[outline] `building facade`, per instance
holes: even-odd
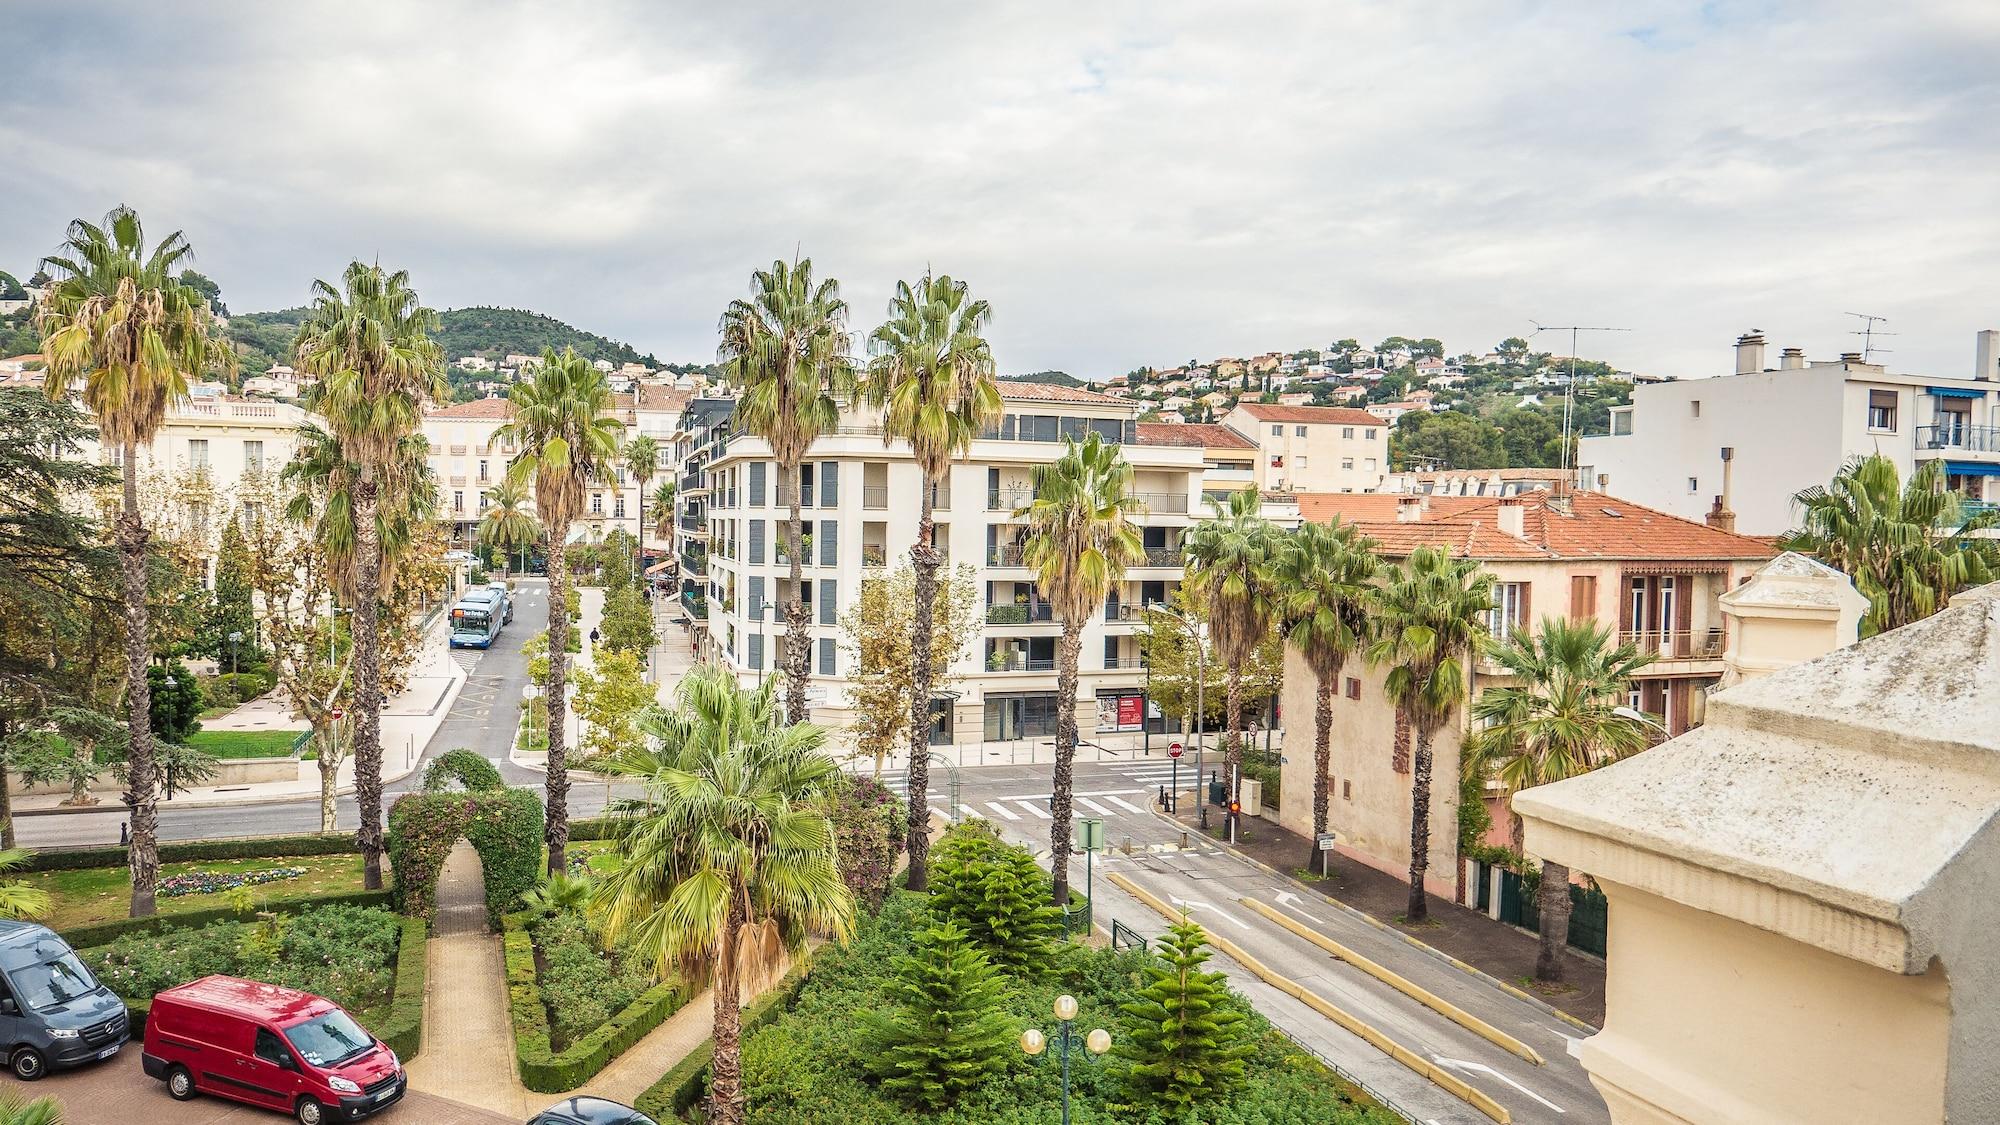
[[[513,406],[506,398],[479,399],[430,410],[424,416],[422,428],[429,445],[429,464],[437,483],[439,518],[447,523],[451,547],[470,551],[479,544],[479,523],[490,504],[489,490],[503,481],[519,445],[500,437],[499,430],[513,419]],[[585,491],[584,508],[570,530],[569,543],[596,543],[616,527],[636,536],[641,530],[638,524],[639,486],[619,460],[604,479],[590,482]],[[629,406],[618,411],[627,428],[626,441],[635,431]],[[532,503],[532,481],[527,489]]]
[[[1256,444],[1257,455],[1253,465],[1255,486],[1266,491],[1361,493],[1380,491],[1389,470],[1388,425],[1367,411],[1337,407],[1296,407],[1241,402],[1221,420],[1226,427]]]

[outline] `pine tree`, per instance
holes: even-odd
[[[232,517],[223,529],[219,542],[213,591],[202,642],[203,649],[218,660],[227,662],[231,656],[230,633],[242,634],[235,652],[238,664],[255,662],[258,653],[256,620],[250,580],[251,558],[238,520]]]
[[[1061,914],[1049,904],[1049,879],[1024,849],[1002,843],[991,828],[982,822],[969,822],[949,830],[933,852],[932,909],[942,919],[957,923],[1002,968],[1017,974],[1036,974],[1047,968],[1062,932]]]
[[[1005,1069],[1018,1053],[1011,1044],[1016,1031],[1002,1007],[1002,982],[992,963],[957,924],[949,921],[916,935],[916,953],[899,961],[897,981],[888,990],[894,1009],[860,1013],[867,1028],[868,1065],[887,1091],[911,1103],[939,1111],[952,1103],[957,1095]]]
[[[1223,1094],[1244,1075],[1247,1058],[1255,1052],[1241,1008],[1228,994],[1221,974],[1201,971],[1200,966],[1211,957],[1203,928],[1183,918],[1160,941],[1160,955],[1144,967],[1149,981],[1137,1000],[1121,1007],[1124,1017],[1114,1050],[1123,1061],[1124,1095],[1136,1104],[1178,1111]]]

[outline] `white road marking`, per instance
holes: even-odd
[[[1052,815],[1033,799],[1015,799],[1015,803],[1020,805],[1036,817],[1043,820],[1053,820]]]
[[[1191,909],[1207,910],[1230,922],[1240,928],[1246,930],[1251,929],[1249,925],[1227,912],[1208,903],[1194,900],[1186,900],[1170,894],[1169,898],[1172,903]]]
[[[993,810],[1001,816],[1010,821],[1019,821],[1021,817],[1002,804],[995,802],[986,802],[987,807]]]
[[[1115,815],[1110,810],[1088,798],[1078,797],[1077,802],[1092,811],[1104,816],[1108,816]]]
[[[1479,1063],[1453,1059],[1442,1056],[1433,1056],[1435,1062],[1442,1066],[1459,1068],[1468,1072],[1483,1073],[1506,1083],[1525,1095],[1559,1114],[1567,1112],[1561,1107],[1535,1093],[1519,1083],[1489,1066]]]
[[[967,804],[962,803],[957,806],[965,817],[978,818],[979,814],[973,807]]]
[[[1127,795],[1147,793],[1148,789],[1134,789],[1129,788],[1109,791],[1072,791],[1071,798],[1092,797],[1112,797],[1118,795]],[[1053,794],[1045,793],[1006,796],[1000,799],[1012,801],[1036,801],[1047,802]]]
[[[1298,908],[1296,904],[1300,901],[1297,895],[1291,892],[1280,892],[1275,897],[1275,901],[1281,907],[1288,910],[1309,922],[1316,924],[1321,924],[1321,920]]]
[[[1137,814],[1144,814],[1143,810],[1111,794],[1103,794],[1106,800],[1130,812]]]

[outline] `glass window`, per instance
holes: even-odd
[[[72,953],[64,952],[48,961],[12,969],[7,973],[13,994],[23,1009],[31,1011],[44,1011],[75,1001],[95,990],[97,983],[86,967]]]
[[[1281,437],[1283,434],[1283,426],[1275,424],[1271,426],[1271,436],[1276,437]]]
[[[1896,427],[1896,417],[1897,395],[1895,391],[1881,390],[1871,390],[1867,421],[1868,428],[1872,430],[1894,431]]]
[[[284,1030],[285,1036],[304,1059],[315,1067],[334,1067],[373,1049],[374,1039],[343,1011],[337,1010]]]
[[[453,508],[455,512],[462,512],[464,508],[464,495],[463,491],[453,491]]]
[[[489,462],[485,460],[478,461],[478,480],[483,483],[488,481],[489,477]]]
[[[1352,439],[1355,435],[1355,428],[1351,426],[1342,428],[1341,438],[1346,439]]]
[[[1374,440],[1377,435],[1377,430],[1374,428],[1369,428],[1365,430],[1364,437],[1367,440]]]
[[[1527,585],[1523,583],[1497,583],[1493,589],[1493,606],[1488,612],[1488,629],[1496,640],[1506,640],[1522,625],[1527,602]]]
[[[1355,463],[1354,458],[1350,457],[1342,458],[1341,468],[1344,470],[1353,470]]]
[[[831,676],[835,673],[836,650],[834,638],[828,637],[818,638],[818,674]]]
[[[290,1053],[276,1034],[264,1028],[257,1028],[255,1038],[254,1053],[257,1058],[274,1065],[283,1065],[290,1060]]]
[[[189,463],[191,468],[198,469],[205,469],[209,467],[209,447],[207,439],[189,439]]]
[[[622,494],[615,498],[613,514],[614,518],[625,518],[625,501]]]
[[[1307,427],[1304,425],[1298,425],[1294,427],[1294,437],[1303,438],[1307,436]]]
[[[245,440],[244,445],[244,457],[246,469],[253,471],[261,471],[264,466],[264,443],[260,440]]]
[[[603,510],[602,502],[603,498],[601,493],[593,493],[591,497],[591,509],[592,514],[601,515]]]
[[[1688,492],[1695,493],[1699,491],[1699,485],[1698,478],[1692,476],[1687,478]]]

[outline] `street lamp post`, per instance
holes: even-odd
[[[232,676],[238,673],[237,647],[244,635],[239,631],[231,631],[227,636],[230,646],[232,669]]]
[[[1058,1040],[1061,1053],[1062,1079],[1062,1125],[1070,1125],[1070,1056],[1072,1044],[1077,1039],[1072,1030],[1078,1006],[1074,997],[1064,994],[1057,997],[1053,1005],[1053,1012],[1058,1022]],[[1097,1027],[1081,1038],[1081,1044],[1092,1055],[1103,1055],[1111,1047],[1111,1037],[1108,1031]],[[1041,1055],[1047,1046],[1046,1036],[1038,1029],[1028,1028],[1021,1036],[1020,1043],[1024,1053],[1032,1057]]]
[[[167,756],[165,775],[166,800],[171,801],[174,795],[176,779],[175,768],[175,761],[170,747]],[[163,680],[163,687],[170,693],[174,692],[179,686],[177,680],[170,674]]]

